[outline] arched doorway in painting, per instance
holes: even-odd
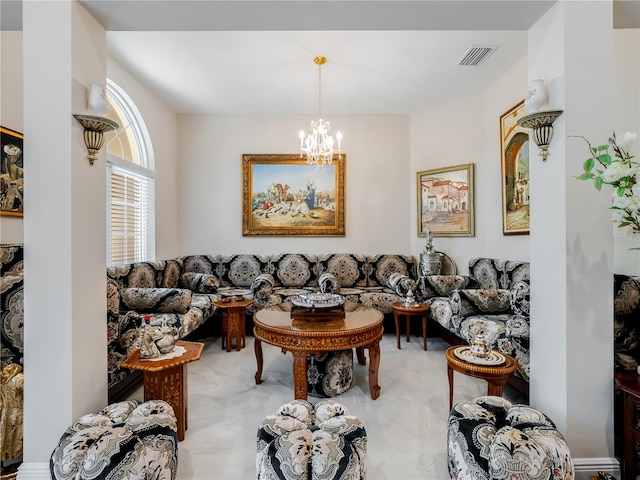
[[[503,160],[504,164],[504,182],[503,187],[504,191],[503,200],[506,204],[503,205],[505,216],[505,231],[528,230],[529,216],[529,152],[528,143],[529,137],[527,133],[518,132],[511,137],[506,147]]]

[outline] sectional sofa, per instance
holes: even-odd
[[[218,315],[218,309],[212,303],[222,297],[241,296],[255,299],[248,311],[290,303],[292,296],[307,292],[317,292],[326,278],[331,284],[331,289],[345,296],[347,301],[379,309],[385,313],[392,313],[391,304],[402,298],[403,286],[417,281],[417,262],[414,256],[395,254],[370,255],[345,253],[323,254],[300,254],[286,253],[273,255],[240,254],[222,255],[192,255],[156,262],[140,262],[107,268],[108,379],[110,399],[115,399],[139,377],[139,373],[121,368],[120,363],[139,345],[140,327],[147,314],[154,325],[166,324],[176,328],[180,339],[191,334],[210,318]],[[394,272],[396,278],[405,280],[392,289],[386,282]],[[250,333],[252,323],[247,322]]]
[[[529,312],[530,298],[530,267],[528,262],[514,261],[503,259],[481,258],[472,258],[469,262],[469,276],[430,276],[420,280],[421,293],[430,305],[430,316],[440,328],[441,336],[450,343],[471,343],[475,335],[482,334],[491,347],[514,357],[517,362],[516,374],[510,384],[527,398],[530,366],[529,359],[530,318]]]

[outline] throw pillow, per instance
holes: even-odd
[[[120,290],[121,301],[124,306],[132,310],[143,313],[168,313],[183,314],[187,312],[191,306],[192,296],[192,292],[186,289],[168,288],[125,288]]]
[[[202,293],[211,294],[216,293],[219,287],[219,280],[215,275],[202,273],[188,272],[181,275],[181,283],[183,287],[197,293]]]
[[[336,276],[329,272],[325,272],[320,275],[318,282],[321,293],[339,293],[341,286],[340,282]]]
[[[416,287],[416,283],[408,276],[397,272],[393,272],[388,276],[387,281],[387,286],[393,290],[398,295],[403,297],[407,295],[409,291],[414,291]]]
[[[267,300],[272,293],[275,283],[274,279],[272,275],[267,273],[263,273],[258,275],[253,281],[250,286],[250,290],[252,295],[255,300]]]

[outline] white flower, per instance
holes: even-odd
[[[621,209],[626,209],[630,207],[631,203],[632,197],[626,196],[620,196],[616,193],[615,192],[612,196],[612,203],[614,207]]]
[[[621,149],[627,153],[629,153],[631,148],[634,144],[637,138],[637,133],[625,132],[621,137],[616,139],[616,143]]]
[[[617,181],[621,178],[629,175],[634,172],[627,166],[622,164],[621,162],[613,162],[605,170],[602,175],[603,180],[608,183],[613,183]]]

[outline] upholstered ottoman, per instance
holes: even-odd
[[[177,472],[177,429],[176,418],[170,405],[164,401],[154,400],[143,403],[133,400],[110,404],[100,412],[85,415],[65,431],[53,452],[50,461],[51,478],[58,480],[107,479],[129,480],[140,479],[174,480]]]
[[[310,479],[335,480],[341,479],[357,480],[366,478],[367,437],[365,429],[359,419],[349,413],[346,407],[331,400],[324,400],[314,405],[304,400],[295,400],[280,407],[274,415],[267,416],[262,422],[258,430],[257,439],[256,467],[258,480],[306,480]]]
[[[513,405],[502,397],[484,396],[476,399],[458,404],[451,410],[448,421],[448,466],[450,477],[460,480],[485,480],[574,479],[573,464],[566,441],[550,419],[540,411],[525,405]]]

